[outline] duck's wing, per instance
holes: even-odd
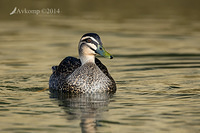
[[[101,62],[99,59],[95,58],[95,62],[96,64],[101,70],[104,74],[112,80],[113,80],[113,79],[109,73],[108,70],[104,64],[102,63]]]
[[[108,70],[104,64],[102,63],[101,62],[99,59],[95,58],[95,62],[96,64],[101,70],[112,82],[111,86],[108,88],[112,89],[109,91],[115,92],[116,90],[116,84],[114,80],[110,74],[109,74]]]
[[[50,75],[49,84],[49,88],[53,90],[59,90],[62,86],[62,85],[65,81],[66,77],[67,77],[72,73],[79,67],[81,66],[81,64],[80,60],[74,57],[66,57],[66,58],[62,60],[60,64],[57,66],[53,66],[52,69],[53,72],[51,76]]]
[[[66,75],[70,75],[75,70],[79,67],[81,66],[81,64],[80,59],[74,58],[76,57],[69,57],[71,56],[67,57],[61,61],[62,62],[58,65],[60,66],[57,66],[56,72],[61,74],[61,73]]]
[[[52,69],[53,73],[60,74],[70,75],[74,70],[81,66],[81,62],[80,59],[74,58],[76,57],[69,57],[71,56],[67,57],[61,61],[61,63],[57,66],[53,66]],[[102,63],[101,62],[99,59],[95,58],[95,62],[97,66],[101,69],[103,73],[111,79],[113,80],[113,79],[109,73],[105,65]]]
[[[60,64],[57,66],[53,66],[52,69],[53,73],[52,74],[49,81],[49,88],[51,89],[60,90],[58,89],[62,88],[62,84],[65,83],[65,79],[79,67],[81,66],[81,60],[74,57],[66,57],[66,58],[62,60]],[[114,80],[109,73],[105,65],[103,65],[99,59],[95,58],[95,62],[96,64],[107,77],[112,81],[112,85],[108,88],[113,88],[109,91],[115,92],[116,90],[116,85]]]

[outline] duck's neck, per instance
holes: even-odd
[[[81,64],[84,65],[86,63],[90,63],[88,62],[93,63],[95,64],[95,54],[96,54],[92,49],[91,51],[91,47],[90,49],[87,45],[83,44],[81,44],[79,47],[79,57],[81,61]]]
[[[84,65],[86,63],[94,63],[95,65],[95,56],[93,55],[82,55],[80,56],[81,64]]]

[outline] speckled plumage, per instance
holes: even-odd
[[[100,37],[95,33],[86,33],[81,37],[78,48],[79,54],[80,59],[79,59],[72,57],[67,57],[63,60],[61,62],[58,66],[54,66],[52,67],[53,73],[50,78],[49,83],[50,92],[51,91],[58,91],[72,93],[88,93],[109,92],[114,93],[116,90],[116,85],[114,80],[110,75],[106,67],[96,58],[95,59],[96,54],[98,54],[106,58],[112,59],[113,58],[105,49],[102,44]]]
[[[52,68],[53,72],[50,78],[49,83],[49,87],[51,91],[57,90],[57,91],[73,93],[86,93],[105,92],[109,92],[114,93],[116,90],[116,85],[114,80],[110,75],[106,67],[96,58],[95,59],[95,64],[91,63],[87,63],[82,66],[81,65],[80,59],[79,59],[72,57],[67,57],[58,65],[60,66],[53,66]]]

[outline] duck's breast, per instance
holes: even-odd
[[[111,80],[99,69],[99,67],[92,63],[87,63],[83,65],[75,70],[67,79],[67,83],[70,85],[75,86],[81,90],[95,92],[99,92],[106,91],[108,90],[108,86],[111,84]]]

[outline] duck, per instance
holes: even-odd
[[[98,34],[96,33],[85,33],[81,38],[78,45],[79,59],[74,57],[69,56],[63,59],[58,66],[53,66],[52,69],[52,73],[49,80],[49,90],[52,92],[56,91],[64,93],[76,93],[74,94],[81,93],[100,93],[104,92],[115,93],[116,91],[116,85],[115,81],[112,77],[108,71],[107,67],[97,58],[96,57],[97,54],[109,59],[113,59],[113,56],[107,52],[103,46],[103,44]]]

